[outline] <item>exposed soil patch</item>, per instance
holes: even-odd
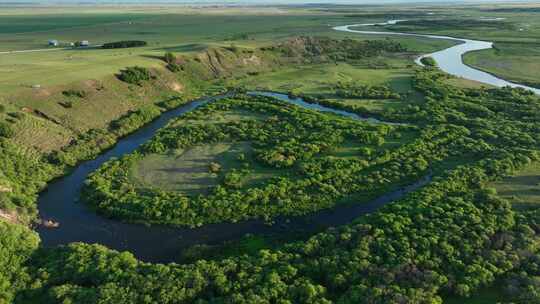
[[[11,212],[1,209],[0,210],[0,219],[4,220],[11,223],[19,223],[18,217],[17,216],[15,212]]]

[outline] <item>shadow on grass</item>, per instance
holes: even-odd
[[[164,60],[163,57],[164,56],[154,55],[144,54],[139,56],[142,56],[140,57],[146,58],[160,60],[160,61]]]
[[[168,52],[197,52],[205,50],[209,47],[205,44],[194,43],[190,43],[192,44],[187,44],[175,46],[158,48],[154,49],[155,50],[160,50]]]

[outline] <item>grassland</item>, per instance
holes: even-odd
[[[45,7],[29,10],[22,8],[7,8],[1,12],[0,51],[46,48],[47,39],[56,39],[62,42],[88,40],[95,45],[111,41],[135,39],[148,41],[148,46],[139,48],[110,50],[94,49],[55,50],[47,52],[0,54],[0,102],[10,112],[41,111],[58,123],[32,115],[16,122],[17,138],[19,143],[39,151],[49,152],[63,147],[82,133],[94,128],[103,129],[112,121],[144,106],[167,98],[171,95],[197,96],[199,84],[192,83],[164,71],[164,64],[160,58],[167,51],[183,56],[190,56],[210,48],[234,45],[248,50],[282,41],[288,37],[302,35],[316,35],[340,38],[349,37],[357,39],[387,39],[383,36],[355,35],[333,31],[330,26],[355,23],[384,21],[388,17],[385,12],[366,14],[360,8],[348,11],[301,8],[253,8],[243,9],[168,7],[155,7],[144,9],[140,7],[75,8],[67,7]],[[353,65],[348,64],[295,67],[276,66],[274,72],[248,76],[238,79],[224,81],[223,86],[243,85],[282,91],[297,89],[305,93],[321,93],[337,81],[354,81],[367,84],[387,84],[397,91],[404,92],[409,90],[413,54],[429,52],[450,46],[452,42],[427,39],[396,37],[411,53],[398,57],[373,58]],[[120,83],[113,75],[123,68],[135,65],[161,70],[162,84],[140,88],[133,88]],[[85,100],[68,100],[60,93],[68,89],[83,89],[91,93]],[[394,102],[366,101],[363,105],[369,108],[380,110],[397,106]],[[426,9],[417,9],[407,12],[401,7],[396,12],[400,14],[413,14],[417,17],[425,15]],[[461,86],[475,86],[467,81],[460,81]],[[62,106],[67,101],[74,104],[68,109]],[[291,83],[290,79],[303,79]],[[39,134],[37,140],[32,134]]]
[[[94,9],[76,10],[65,7],[65,11],[53,10],[32,13],[27,11],[7,10],[2,17],[0,37],[0,51],[46,48],[47,39],[56,39],[63,43],[86,39],[95,45],[112,41],[137,39],[146,41],[150,44],[146,47],[123,50],[61,50],[48,52],[9,54],[0,54],[0,88],[4,93],[17,91],[22,86],[34,84],[51,85],[64,84],[91,79],[98,79],[111,74],[128,65],[157,66],[155,58],[167,51],[185,54],[197,52],[213,46],[227,46],[232,44],[250,48],[273,43],[291,36],[308,35],[337,37],[356,36],[333,31],[330,26],[363,21],[381,21],[381,19],[349,18],[340,14],[303,10],[268,10],[249,9],[238,15],[235,10],[225,11],[200,10],[192,15],[181,9],[155,9],[144,12],[137,8],[118,10],[110,9],[101,11]],[[409,50],[416,52],[429,52],[449,46],[448,42],[424,39],[398,38]],[[370,37],[366,36],[359,39],[386,39],[383,37]],[[45,79],[38,76],[46,73],[49,77]]]
[[[192,147],[192,148],[168,154],[153,154],[147,156],[136,164],[132,170],[133,181],[144,187],[150,187],[170,191],[179,191],[190,194],[201,193],[205,193],[213,186],[218,185],[218,171],[229,170],[235,165],[235,157],[240,153],[247,153],[250,149],[248,144],[216,143]],[[218,164],[221,168],[213,173],[210,168],[212,163]]]
[[[506,178],[501,181],[493,183],[491,186],[495,188],[500,196],[510,201],[515,208],[522,209],[530,209],[538,207],[540,204],[540,163],[536,162],[515,173],[513,176]]]
[[[394,60],[394,65],[386,66],[383,68],[377,69],[369,68],[368,66],[359,64],[352,65],[347,63],[311,65],[296,67],[285,67],[278,70],[260,75],[253,75],[230,81],[230,85],[240,85],[254,89],[287,92],[292,90],[296,90],[306,94],[323,94],[333,92],[334,85],[338,82],[349,82],[353,81],[364,84],[373,85],[387,84],[393,89],[399,92],[406,92],[411,89],[411,78],[414,72],[410,68],[406,69],[406,60]],[[302,81],[291,81],[291,79],[297,79]],[[377,58],[371,61],[376,62]]]
[[[540,88],[540,42],[538,43],[496,43],[496,49],[472,52],[464,56],[464,62],[469,65],[514,82],[527,84],[536,87]]]
[[[288,37],[302,35],[318,35],[344,38],[348,35],[331,30],[331,26],[351,22],[351,19],[340,14],[303,9],[253,8],[245,10],[208,8],[198,9],[179,7],[154,7],[144,10],[139,7],[117,8],[93,8],[46,7],[30,10],[16,7],[2,10],[0,37],[0,102],[9,113],[28,112],[27,116],[14,122],[17,143],[44,153],[60,149],[90,129],[105,129],[111,122],[136,110],[180,94],[188,99],[210,91],[198,89],[210,83],[194,82],[192,75],[178,76],[166,71],[161,56],[169,51],[181,56],[193,56],[210,48],[234,45],[248,50],[282,41]],[[353,78],[368,82],[406,82],[410,72],[405,70],[411,59],[406,58],[381,58],[357,67],[344,65],[332,68],[335,80]],[[301,75],[311,74],[312,91],[316,90],[316,78],[324,78],[324,68],[310,67],[289,69],[276,66],[276,75],[249,77],[219,85],[266,83],[273,89],[283,90],[290,79],[299,79]],[[134,39],[148,41],[147,47],[107,50],[92,48],[85,49],[55,50],[44,52],[2,54],[3,51],[47,48],[46,41],[54,38],[62,42],[88,40],[94,45],[112,41]],[[151,68],[159,73],[159,82],[141,87],[128,86],[113,76],[123,68],[136,65]],[[416,41],[412,39],[402,39],[413,53],[444,47],[435,41]],[[67,98],[61,94],[68,89],[85,90],[89,95],[82,99]],[[399,71],[374,70],[380,68],[387,69],[399,67]],[[45,114],[49,119],[34,114],[36,110]],[[68,108],[61,105],[67,102],[74,106]]]

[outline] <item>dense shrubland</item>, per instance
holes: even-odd
[[[13,128],[9,123],[4,121],[0,121],[0,137],[9,138],[10,138],[14,136],[14,132]]]
[[[25,227],[5,222],[0,219],[0,303],[12,303],[15,296],[18,291],[26,286],[30,280],[30,276],[26,269],[25,265],[27,261],[37,248],[39,243],[39,236]]]
[[[35,201],[37,197],[37,193],[45,187],[48,180],[61,173],[62,170],[46,162],[40,157],[27,151],[8,141],[0,138],[0,168],[0,187],[3,189],[0,192],[0,209],[13,210],[17,209],[21,216],[30,215],[35,217]]]
[[[86,91],[82,90],[68,89],[70,90],[66,90],[62,91],[62,94],[67,97],[74,97],[81,98],[85,98],[88,94]]]
[[[421,138],[394,151],[387,150],[368,156],[350,159],[337,158],[329,155],[346,141],[354,142],[376,152],[390,134],[397,135],[397,130],[408,130],[408,127],[369,126],[353,120],[337,119],[327,115],[298,109],[285,103],[263,97],[239,96],[208,105],[179,119],[169,127],[162,129],[155,137],[134,153],[108,163],[91,175],[86,186],[86,199],[107,215],[129,220],[153,223],[167,223],[193,226],[222,221],[237,221],[255,217],[270,219],[278,214],[298,215],[333,206],[336,201],[349,195],[360,192],[367,196],[383,193],[395,186],[413,182],[425,175],[431,163],[439,161],[449,155],[452,139],[460,136],[463,130],[456,128],[431,128],[422,133]],[[284,170],[285,174],[253,187],[243,187],[242,176],[256,169],[248,168],[225,175],[222,183],[206,196],[189,196],[183,193],[136,187],[129,178],[131,168],[146,155],[188,148],[194,145],[232,141],[251,142],[255,160],[263,166]],[[189,120],[206,118],[217,112],[233,109],[249,110],[271,116],[266,120],[246,120],[221,123],[189,124]]]
[[[42,251],[32,262],[33,288],[18,295],[21,302],[41,299],[41,303],[69,301],[80,303],[91,303],[113,301],[117,303],[206,303],[211,302],[260,303],[440,303],[440,294],[450,293],[468,295],[478,288],[493,283],[496,278],[526,262],[535,247],[535,232],[519,221],[507,202],[500,200],[489,191],[478,188],[489,177],[480,166],[466,166],[435,180],[423,189],[355,223],[315,235],[306,242],[293,243],[277,251],[264,250],[253,256],[241,256],[218,261],[204,261],[183,265],[161,265],[140,263],[128,253],[118,253],[97,245],[74,244],[63,248]],[[507,159],[507,165],[520,166],[519,160]]]

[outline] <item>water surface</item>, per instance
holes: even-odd
[[[130,251],[139,259],[156,262],[171,262],[179,260],[181,250],[197,244],[214,244],[229,240],[239,239],[246,234],[283,234],[293,232],[302,232],[317,231],[323,228],[347,223],[364,214],[372,212],[378,208],[428,183],[429,177],[424,178],[411,185],[384,195],[368,203],[338,206],[333,209],[322,210],[307,216],[297,217],[278,217],[272,227],[261,220],[250,220],[238,223],[209,224],[196,229],[171,227],[158,225],[150,226],[122,222],[98,215],[85,204],[78,202],[83,184],[88,175],[110,159],[132,152],[149,139],[172,119],[224,96],[202,99],[163,114],[156,120],[132,134],[119,140],[115,146],[95,159],[83,162],[68,175],[51,182],[46,190],[39,195],[38,204],[40,216],[45,219],[52,219],[59,222],[60,226],[55,229],[38,227],[43,246],[55,246],[74,242],[99,243],[113,249]],[[355,114],[318,105],[308,103],[298,98],[291,99],[287,95],[268,92],[253,92],[249,94],[271,96],[287,102],[318,111],[330,112],[365,121],[366,119]]]
[[[507,81],[491,74],[474,68],[467,65],[463,62],[463,55],[469,52],[489,49],[493,48],[493,42],[452,37],[448,36],[422,34],[393,32],[369,31],[351,29],[357,27],[366,27],[380,25],[392,25],[404,20],[391,20],[387,22],[381,23],[357,24],[341,26],[337,26],[333,28],[334,30],[361,34],[380,35],[408,36],[435,39],[443,39],[457,42],[460,44],[433,53],[422,55],[414,61],[421,66],[420,60],[425,57],[432,57],[437,63],[440,69],[449,74],[467,79],[476,81],[498,87],[509,86],[515,88],[522,88],[532,91],[536,94],[540,95],[540,89]]]

